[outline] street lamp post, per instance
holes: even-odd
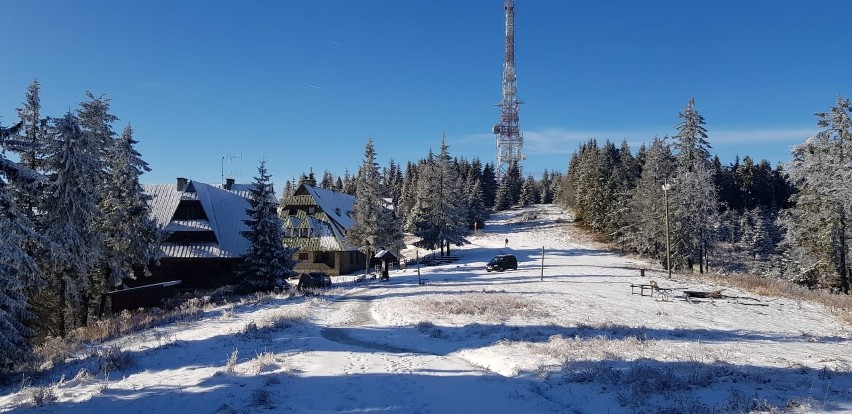
[[[670,247],[669,224],[668,199],[667,194],[670,189],[671,189],[671,185],[667,181],[663,184],[662,188],[664,192],[665,216],[666,245],[666,255],[667,261],[666,263],[668,275],[668,279],[671,279],[671,272],[672,274],[671,265]]]

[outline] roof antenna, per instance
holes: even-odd
[[[228,154],[221,157],[221,184],[224,185],[225,183],[224,165],[226,159],[230,162],[232,162],[236,160],[241,160],[243,155],[239,154]]]

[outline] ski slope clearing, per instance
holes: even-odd
[[[820,304],[762,296],[683,278],[668,281],[658,265],[606,251],[581,238],[568,216],[551,206],[537,206],[497,214],[466,246],[452,249],[459,261],[440,265],[393,271],[387,284],[369,280],[355,284],[353,275],[336,278],[337,286],[324,296],[283,296],[207,309],[200,318],[162,326],[100,345],[22,386],[2,390],[0,405],[2,411],[98,413],[129,412],[237,413],[248,412],[389,412],[412,413],[499,412],[513,413],[552,412],[584,413],[617,412],[852,412],[852,329]],[[498,252],[516,254],[520,265],[517,271],[485,272],[485,263]],[[652,278],[661,287],[674,289],[668,297],[632,294],[630,284],[648,284]],[[682,289],[700,291],[724,290],[724,299],[680,298]]]

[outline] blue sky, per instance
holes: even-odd
[[[213,1],[123,1],[5,0],[0,3],[3,63],[0,67],[0,123],[10,125],[33,77],[41,81],[43,113],[58,117],[84,99],[85,90],[111,97],[119,134],[125,123],[132,123],[140,152],[154,171],[143,176],[143,182],[172,182],[177,175],[214,183],[220,181],[222,169],[242,182],[250,181],[260,160],[266,158],[276,186],[312,167],[320,175],[326,168],[336,175],[357,171],[368,136],[373,138],[381,165],[418,159],[439,148],[442,131],[446,131],[451,155],[493,161],[497,154],[491,128],[497,121],[503,58],[503,13],[501,0],[363,1],[326,0],[229,2]],[[776,162],[789,160],[789,148],[817,130],[814,112],[827,110],[839,95],[852,96],[852,55],[849,51],[848,28],[852,2],[843,0],[805,1],[754,0],[699,2],[670,1],[516,0],[516,50],[521,127],[525,134],[525,173],[565,169],[571,153],[587,138],[627,140],[634,149],[656,136],[671,135],[679,113],[691,96],[707,122],[711,152],[729,164],[737,154]]]

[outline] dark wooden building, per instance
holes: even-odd
[[[212,185],[178,177],[176,184],[156,184],[143,186],[147,195],[151,196],[150,203],[153,217],[167,236],[161,244],[158,263],[150,265],[151,277],[125,281],[128,286],[133,287],[177,280],[181,281],[180,290],[212,289],[239,282],[237,271],[244,262],[250,244],[242,233],[249,230],[243,220],[247,219],[246,210],[250,208],[248,200],[250,184],[236,184],[230,179],[223,185]]]
[[[301,272],[320,271],[330,275],[341,275],[363,270],[366,264],[366,256],[355,247],[349,244],[346,239],[346,230],[354,223],[350,215],[356,198],[350,195],[316,187],[302,183],[291,196],[287,198],[279,208],[279,214],[284,221],[285,233],[285,244],[299,248],[294,258],[298,261],[294,270]]]

